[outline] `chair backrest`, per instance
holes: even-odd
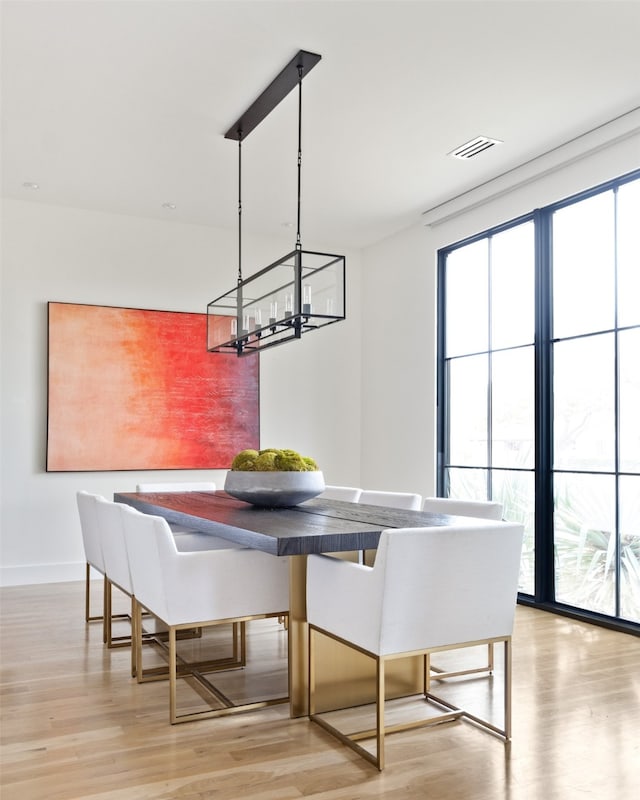
[[[318,496],[321,498],[355,503],[358,502],[362,490],[359,488],[343,486],[326,485],[324,491]]]
[[[511,635],[516,603],[524,527],[520,524],[497,522],[493,524],[386,530],[381,535],[373,571],[378,574],[382,594],[380,606],[379,653],[395,653]]]
[[[463,500],[451,498],[429,497],[424,500],[423,506],[423,510],[429,512],[489,519],[498,520],[502,520],[503,507],[502,503],[491,501]]]
[[[142,513],[127,505],[121,503],[120,510],[133,592],[138,600],[162,619],[167,620],[169,607],[166,588],[164,584],[162,559],[164,550],[175,550],[175,545],[169,525],[163,518]]]
[[[141,483],[137,484],[136,491],[140,493],[149,492],[177,492],[200,491],[216,491],[216,486],[215,482],[169,482],[167,483]]]
[[[409,510],[420,510],[422,502],[422,498],[420,494],[400,492],[383,491],[363,490],[360,495],[357,503],[368,505],[384,506],[394,508]]]
[[[131,596],[133,592],[123,526],[122,505],[99,497],[96,502],[96,511],[100,538],[106,573],[109,580]]]
[[[104,559],[101,546],[96,509],[97,500],[105,500],[101,496],[81,490],[76,493],[77,503],[86,562],[104,574],[105,570]]]

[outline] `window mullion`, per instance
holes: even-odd
[[[448,361],[446,357],[446,336],[445,311],[446,293],[445,288],[447,255],[440,251],[438,259],[437,294],[437,351],[436,402],[437,436],[436,492],[437,496],[447,496],[448,492],[445,486],[445,473],[446,465],[449,461],[449,408]]]
[[[487,498],[493,498],[492,481],[493,451],[493,406],[492,402],[493,396],[492,361],[492,250],[493,238],[489,237],[488,243],[487,284],[487,399],[487,471],[486,486]]]
[[[555,595],[553,501],[553,429],[552,308],[552,216],[550,212],[538,210],[534,213],[535,233],[535,390],[535,601],[541,603],[553,602]]]
[[[618,292],[618,242],[619,238],[618,223],[618,213],[619,187],[613,187],[614,207],[614,237],[613,241],[614,251],[614,372],[614,434],[615,438],[614,457],[615,483],[615,506],[614,513],[616,542],[615,547],[615,611],[616,617],[621,617],[621,580],[622,576],[620,527],[621,523],[620,516],[620,378],[619,345]]]

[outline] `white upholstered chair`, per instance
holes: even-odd
[[[137,673],[136,650],[135,646],[134,591],[129,565],[128,553],[125,540],[123,505],[96,495],[94,502],[97,526],[104,562],[106,583],[104,624],[105,632],[104,640],[108,647],[131,647],[131,670],[134,677]],[[187,532],[175,537],[177,549],[182,552],[194,552],[224,549],[241,549],[218,537],[196,532]],[[129,634],[113,636],[113,616],[112,612],[113,586],[129,599],[131,607],[130,617],[131,629]],[[141,641],[148,641],[160,644],[157,634],[161,633],[155,621],[146,620],[147,631],[141,629]],[[168,677],[168,671],[164,669],[154,669],[147,672],[154,679]],[[129,617],[126,613],[118,617]]]
[[[137,680],[143,675],[142,666],[141,617],[143,608],[167,625],[169,642],[170,722],[175,723],[253,709],[289,700],[286,696],[237,705],[227,698],[216,694],[223,707],[188,713],[178,713],[176,693],[178,670],[176,641],[178,632],[188,629],[281,616],[288,614],[288,558],[274,556],[252,549],[223,549],[195,552],[179,552],[166,520],[160,517],[144,514],[123,504],[124,531],[134,592]],[[199,671],[191,674],[206,688],[212,686]],[[242,665],[245,659],[245,642],[242,634],[240,645]]]
[[[112,627],[112,619],[129,619],[129,613],[113,614],[111,604],[111,590],[104,557],[98,519],[97,503],[107,502],[102,496],[81,490],[76,493],[77,505],[78,509],[86,561],[85,590],[85,618],[86,622],[95,621],[103,621],[103,640],[106,644]],[[103,576],[102,607],[102,614],[92,616],[90,606],[90,577],[91,569],[95,569]]]
[[[362,490],[358,500],[359,504],[382,506],[393,508],[409,510],[420,510],[422,502],[422,498],[420,494],[402,492]]]
[[[474,526],[439,527],[387,530],[381,534],[375,566],[369,567],[324,555],[309,555],[307,581],[307,616],[310,628],[309,643],[310,674],[309,687],[309,717],[382,770],[384,763],[385,665],[393,659],[424,655],[423,675],[424,692],[416,695],[417,702],[438,708],[437,716],[401,723],[396,730],[460,718],[467,718],[508,740],[511,736],[511,637],[516,603],[523,525],[496,522],[481,528]],[[429,661],[431,653],[488,642],[504,642],[505,660],[503,722],[483,719],[431,693]],[[315,661],[316,637],[325,635],[372,658],[376,666],[375,692],[375,724],[372,729],[355,733],[338,729],[330,720],[324,702],[321,713],[316,711],[316,684],[322,682]],[[376,738],[375,754],[364,748],[355,740]],[[486,683],[488,692],[494,684]]]
[[[427,497],[423,503],[423,510],[429,512],[497,520],[502,520],[503,506],[500,502],[490,501],[464,500],[455,498]]]
[[[97,523],[95,508],[95,501],[100,496],[84,491],[77,491],[76,496],[86,563],[85,580],[85,622],[104,620],[104,605],[107,585],[105,574],[105,569]],[[91,568],[103,575],[103,614],[91,615],[90,592]]]
[[[330,485],[326,485],[324,491],[317,497],[321,498],[356,503],[359,499],[361,492],[361,488],[342,486]]]
[[[503,505],[496,501],[465,500],[456,498],[428,497],[423,501],[423,510],[429,512],[468,517],[493,520],[502,520]],[[433,676],[443,680],[464,675],[471,675],[483,672],[492,673],[494,668],[494,645],[490,643],[487,647],[487,666],[450,670],[446,670],[431,663],[431,671],[437,673]]]
[[[132,607],[133,602],[133,592],[130,575],[121,513],[119,504],[99,496],[95,500],[95,510],[98,532],[103,555],[107,584],[105,595],[105,607],[104,622],[105,634],[104,639],[108,647],[130,646],[132,642],[132,634],[113,637],[112,614],[113,586],[129,598]],[[135,675],[135,662],[132,654],[132,674]],[[130,614],[133,621],[133,607]]]

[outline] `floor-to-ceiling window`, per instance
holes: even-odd
[[[439,262],[439,444],[438,491],[445,496],[495,499],[503,502],[505,518],[524,522],[525,536],[519,591],[535,601],[626,626],[640,625],[640,172],[585,193],[441,250]]]

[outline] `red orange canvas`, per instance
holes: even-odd
[[[227,469],[238,450],[259,447],[259,355],[241,359],[230,355],[206,352],[206,314],[146,310],[52,302],[48,304],[49,322],[47,471],[86,471],[162,469]]]

